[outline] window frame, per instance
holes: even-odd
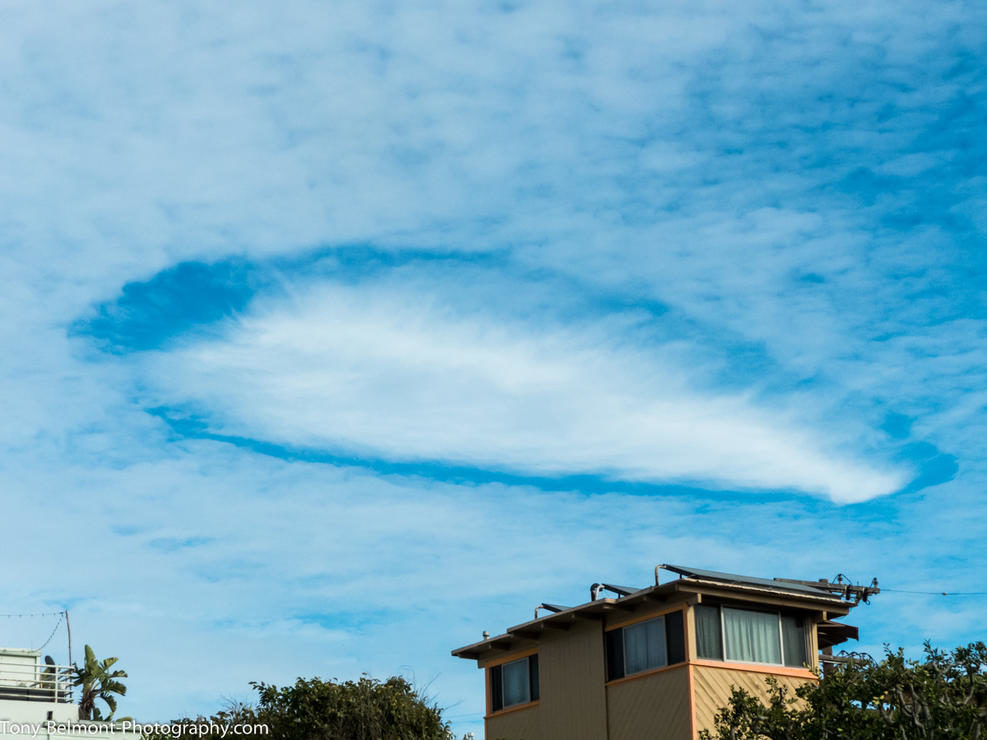
[[[512,710],[536,704],[540,699],[538,652],[535,651],[521,656],[500,661],[493,665],[487,666],[487,678],[490,700],[489,715]],[[503,671],[503,667],[524,662],[526,669],[524,673],[527,684],[527,699],[522,701],[509,704],[505,702]],[[496,691],[499,687],[499,697]]]
[[[634,676],[649,671],[669,666],[668,657],[668,643],[667,628],[664,614],[652,617],[619,628],[621,634],[623,667],[623,677]],[[633,671],[628,670],[627,630],[636,628],[641,629],[648,625],[661,621],[660,636],[663,647],[664,662],[659,665],[648,665],[643,668]]]
[[[687,627],[686,628],[687,608],[683,606],[627,621],[612,627],[603,627],[606,683],[643,676],[688,662]],[[660,631],[664,644],[664,664],[646,667],[631,673],[627,671],[625,640],[625,630],[660,620],[664,622]]]
[[[715,660],[719,662],[740,663],[789,668],[801,668],[807,665],[811,666],[811,645],[807,621],[804,614],[788,611],[778,608],[771,608],[766,605],[762,608],[753,608],[725,603],[717,603],[703,606],[715,607],[719,613],[719,630],[720,646],[722,654],[721,658],[707,658],[697,655],[697,658],[705,660]],[[736,660],[728,657],[729,651],[727,636],[725,609],[743,612],[751,612],[765,614],[773,614],[776,618],[779,662],[759,660]],[[803,640],[802,655],[806,660],[797,665],[786,663],[786,657],[783,621],[783,617],[787,614],[796,615],[801,622],[802,642]]]
[[[767,609],[752,609],[723,605],[719,606],[724,661],[739,663],[753,663],[762,665],[785,666],[785,656],[782,636],[781,617],[781,612]],[[741,660],[728,658],[730,647],[727,640],[726,619],[726,609],[738,612],[745,612],[765,614],[773,614],[776,618],[776,634],[777,638],[779,662],[764,660]]]

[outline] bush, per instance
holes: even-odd
[[[927,642],[922,660],[905,659],[902,649],[895,652],[886,649],[884,658],[880,662],[866,655],[853,656],[849,663],[832,672],[817,683],[808,683],[790,692],[770,678],[767,703],[735,688],[727,706],[717,715],[714,732],[702,731],[701,738],[709,740],[827,740],[836,738],[918,740],[976,740],[987,736],[987,646],[980,642],[946,652],[935,650]]]
[[[262,683],[252,683],[260,696],[256,712],[257,720],[271,727],[271,737],[280,740],[448,740],[449,727],[442,719],[441,710],[415,691],[411,684],[403,678],[393,677],[383,682],[365,676],[356,681],[336,682],[299,678],[293,686],[279,687]]]
[[[224,734],[221,728],[236,725],[265,725],[270,729],[267,735],[255,734],[251,736],[276,740],[454,740],[448,725],[442,718],[440,710],[402,677],[394,677],[381,681],[364,676],[357,681],[338,682],[299,678],[293,685],[283,687],[255,682],[250,683],[259,696],[256,705],[230,702],[226,709],[210,717],[185,718],[172,723],[185,729],[169,727],[160,732],[160,740],[171,737],[187,738],[192,735],[188,726],[196,725],[195,735],[211,739],[240,737],[231,733]],[[202,728],[210,725],[220,729],[202,733]]]

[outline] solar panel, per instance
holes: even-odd
[[[812,586],[771,579],[753,577],[674,565],[664,564],[661,568],[678,574],[687,578],[691,577],[721,582],[755,586],[790,592],[810,594],[814,596],[834,596],[822,587],[817,588]]]

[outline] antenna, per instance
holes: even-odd
[[[71,631],[69,619],[69,613],[66,608],[64,611],[64,616],[66,625],[68,640],[68,663],[70,666],[73,665],[72,660],[72,652]]]

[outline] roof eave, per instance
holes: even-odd
[[[698,578],[680,578],[664,584],[646,587],[624,597],[599,599],[508,627],[505,633],[453,650],[451,655],[465,659],[475,660],[494,650],[509,650],[519,641],[536,639],[548,628],[558,627],[565,630],[578,618],[597,619],[614,610],[632,608],[642,602],[658,598],[665,598],[675,593],[730,595],[744,594],[755,595],[787,602],[794,606],[846,616],[853,605],[839,598],[821,593],[817,596],[808,593],[789,591],[784,589],[705,580]]]
[[[821,593],[817,596],[805,593],[800,593],[765,587],[741,584],[710,581],[693,578],[684,578],[671,582],[680,591],[703,594],[711,593],[716,595],[737,593],[746,594],[755,594],[776,600],[788,602],[795,606],[802,606],[846,615],[854,605],[838,597],[827,596]]]

